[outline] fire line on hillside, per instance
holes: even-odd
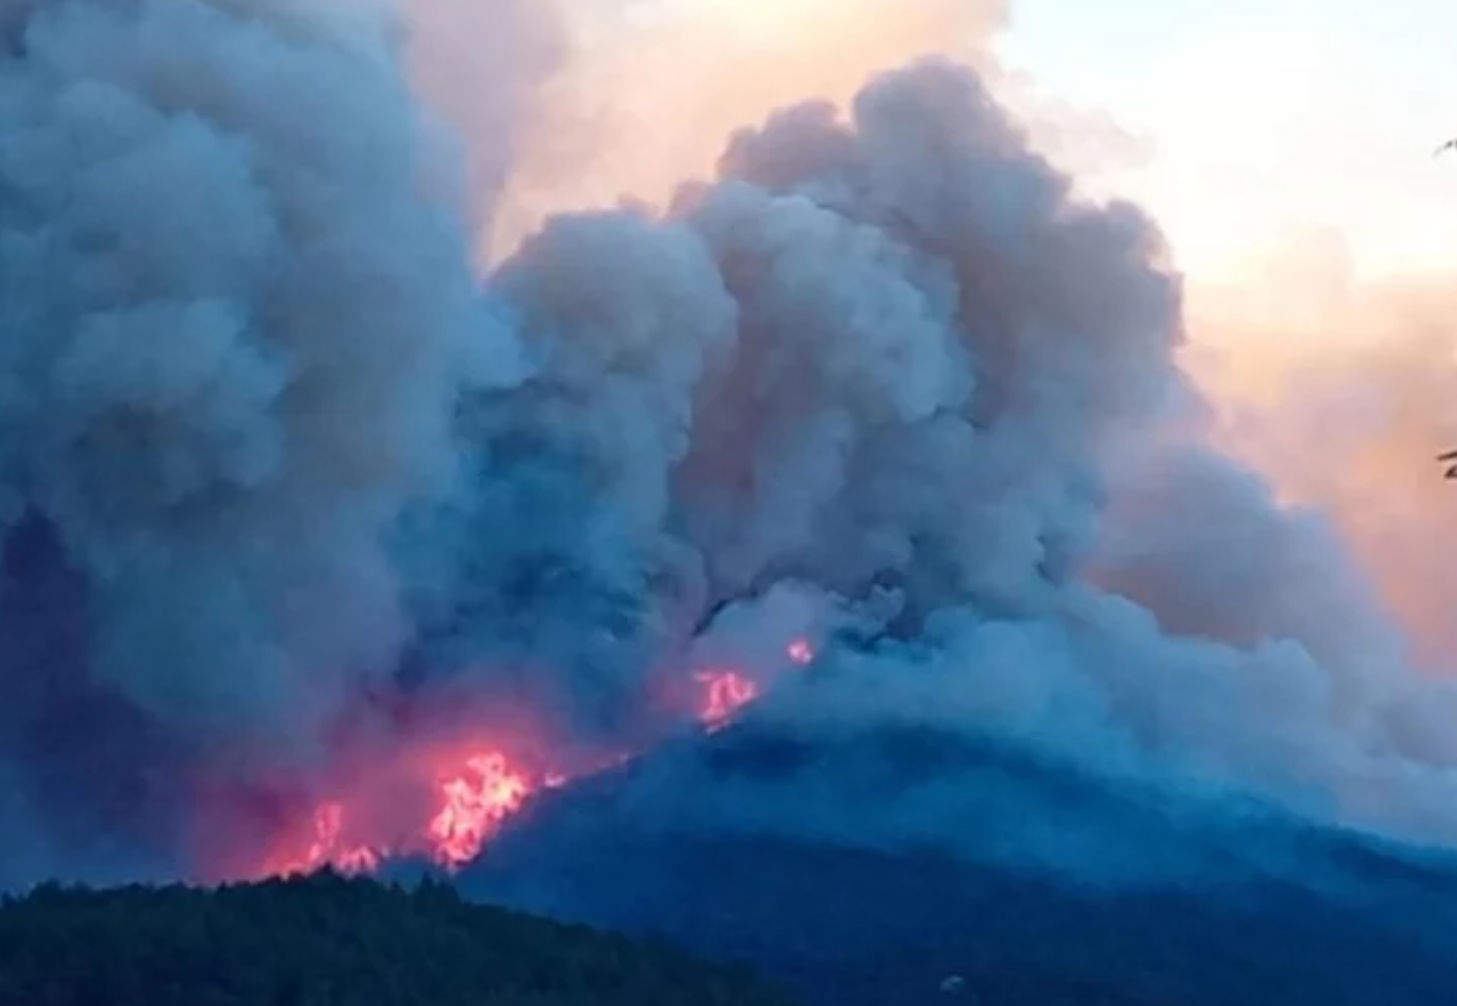
[[[329,867],[346,874],[373,873],[392,857],[421,855],[447,871],[456,871],[477,857],[510,817],[519,812],[535,794],[623,764],[633,756],[620,755],[572,772],[563,768],[533,769],[506,750],[483,741],[439,757],[432,772],[433,811],[414,833],[395,839],[379,839],[353,819],[349,799],[331,799],[316,805],[306,826],[284,837],[250,874],[258,876],[293,875]],[[743,709],[763,696],[763,686],[739,670],[701,670],[692,676],[700,686],[695,718],[705,731],[713,734],[731,725]],[[815,646],[802,636],[791,641],[784,652],[791,666],[805,668],[815,660]]]

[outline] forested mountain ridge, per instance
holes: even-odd
[[[413,891],[325,872],[308,877],[205,889],[177,886],[92,890],[46,885],[0,906],[0,1005],[9,1006],[477,1006],[790,1006],[792,1000],[738,968],[703,964],[671,949],[459,900],[452,888],[427,881]]]

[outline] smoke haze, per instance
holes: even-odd
[[[716,20],[595,26],[552,24],[538,5],[177,0],[9,2],[0,8],[0,513],[7,542],[1,608],[0,881],[246,872],[251,848],[331,794],[353,790],[388,840],[420,797],[408,764],[484,733],[542,769],[580,770],[680,735],[693,714],[674,698],[702,668],[727,666],[767,694],[748,722],[766,733],[849,745],[817,771],[726,782],[687,757],[654,784],[712,828],[968,847],[967,807],[991,785],[964,766],[930,767],[915,786],[882,787],[886,753],[855,738],[914,727],[1053,760],[1152,800],[1198,799],[1201,815],[1249,793],[1314,817],[1417,841],[1457,842],[1456,690],[1430,673],[1446,649],[1442,564],[1407,531],[1388,547],[1389,515],[1444,516],[1413,482],[1382,479],[1399,439],[1424,452],[1439,385],[1422,411],[1408,380],[1432,350],[1419,339],[1357,364],[1281,365],[1313,378],[1296,399],[1196,357],[1189,371],[1249,412],[1233,422],[1183,370],[1186,326],[1246,324],[1184,309],[1183,285],[1155,223],[1129,202],[1090,203],[1038,152],[967,61],[908,58],[955,26],[973,58],[1001,11],[932,2],[882,36],[866,0],[798,35],[810,3],[735,22],[744,34],[681,84],[675,72],[720,38]],[[1053,826],[1008,850],[1082,866],[1116,841],[1080,845]],[[775,71],[740,89],[727,67],[746,52],[794,69],[795,94]],[[1329,422],[1350,398],[1389,418],[1378,434]],[[1331,469],[1303,450],[1316,432],[1349,462]],[[1442,303],[1401,294],[1419,333]],[[1347,316],[1355,337],[1393,316],[1378,306]],[[785,648],[812,639],[816,666],[800,671]],[[673,97],[660,119],[636,88]],[[606,208],[625,190],[660,204]]]

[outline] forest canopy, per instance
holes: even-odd
[[[702,964],[672,949],[461,901],[450,886],[427,880],[413,891],[326,872],[307,877],[204,889],[179,886],[93,890],[46,885],[0,906],[0,1003],[33,1006],[529,1006],[789,1006],[791,999],[757,980],[747,969]]]

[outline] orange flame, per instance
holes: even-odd
[[[314,807],[308,832],[282,836],[253,874],[269,876],[311,872],[327,866],[348,874],[374,872],[390,856],[422,856],[453,872],[473,860],[537,791],[557,789],[579,776],[607,770],[630,760],[630,754],[620,754],[594,762],[577,762],[568,770],[560,766],[527,768],[501,747],[477,742],[463,748],[456,746],[418,749],[367,774]],[[694,715],[710,734],[721,730],[763,693],[760,683],[737,670],[700,670],[692,678],[703,687]],[[789,642],[784,652],[790,664],[804,668],[816,659],[816,648],[809,638],[799,637]],[[400,809],[417,797],[421,802],[413,811]],[[406,827],[399,829],[399,817],[406,818]]]
[[[391,856],[423,856],[452,871],[473,859],[513,813],[519,811],[534,790],[561,786],[570,776],[556,771],[538,777],[513,763],[504,751],[493,748],[472,748],[463,756],[419,756],[366,777],[366,781],[320,803],[313,809],[307,834],[285,834],[251,874],[269,876],[309,873],[327,866],[346,874],[373,872]],[[409,818],[415,814],[398,810],[390,802],[401,795],[422,797],[416,825],[381,833],[380,823],[392,813]],[[397,816],[386,828],[398,828]]]
[[[381,853],[367,845],[349,845],[343,840],[346,814],[344,804],[330,800],[316,807],[312,816],[312,835],[306,850],[301,856],[276,853],[266,861],[260,872],[266,875],[284,875],[306,873],[330,866],[341,872],[351,874],[372,872],[379,867],[383,857]]]
[[[433,846],[433,858],[443,867],[456,868],[472,860],[507,817],[519,810],[534,787],[525,775],[511,769],[503,754],[495,752],[468,759],[466,774],[443,782],[439,789],[446,803],[431,821],[428,833]]]
[[[308,866],[314,868],[325,863],[333,863],[341,872],[352,873],[368,872],[377,868],[381,858],[377,852],[365,845],[349,846],[343,845],[344,808],[340,803],[332,802],[323,805],[316,810],[314,818],[315,838],[308,851]]]
[[[704,702],[699,713],[699,718],[711,732],[720,729],[728,723],[740,709],[759,697],[760,689],[757,683],[733,671],[704,671],[694,674],[695,679],[705,686]]]

